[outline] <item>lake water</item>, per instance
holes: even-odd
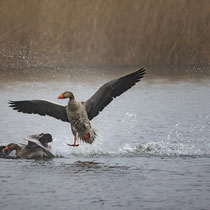
[[[92,126],[97,129],[98,136],[94,144],[90,145],[80,142],[80,146],[76,148],[68,147],[66,143],[73,143],[73,138],[69,124],[49,117],[19,113],[8,107],[7,100],[45,99],[59,103],[66,104],[68,100],[57,100],[57,95],[66,90],[72,91],[78,100],[85,100],[102,84],[111,78],[101,78],[91,82],[86,82],[75,79],[60,81],[39,82],[27,81],[15,81],[1,82],[0,87],[1,100],[0,105],[0,145],[12,142],[23,143],[26,136],[43,132],[52,134],[54,141],[52,145],[52,151],[57,157],[51,160],[0,159],[1,168],[0,173],[0,210],[56,209],[139,209],[209,209],[210,203],[210,80],[187,81],[181,80],[176,81],[155,79],[151,80],[145,79],[121,96],[116,99],[97,116],[92,122]]]

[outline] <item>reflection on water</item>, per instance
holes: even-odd
[[[114,172],[112,171],[121,170],[128,170],[129,168],[128,166],[110,165],[106,165],[108,164],[92,161],[75,161],[75,162],[68,164],[69,163],[63,164],[61,164],[60,167],[62,167],[66,168],[66,167],[70,168],[72,174],[73,173],[84,173],[92,171],[93,172],[97,173],[101,173],[105,171]]]
[[[64,90],[70,90],[74,92],[76,99],[81,100],[88,98],[107,78],[97,79],[94,83],[85,82],[78,80],[71,80],[40,82],[9,82],[1,83],[0,89],[1,99],[0,124],[1,128],[0,137],[0,146],[10,142],[24,143],[24,138],[29,135],[43,132],[53,134],[52,151],[57,157],[51,160],[0,159],[1,165],[1,176],[0,205],[1,209],[99,209],[167,209],[171,208],[178,209],[209,209],[209,182],[210,132],[209,109],[210,99],[209,92],[210,88],[209,81],[205,80],[190,82],[163,80],[144,80],[135,87],[116,99],[97,116],[92,122],[93,127],[97,129],[98,137],[92,146],[81,142],[79,148],[73,148],[66,145],[74,140],[70,130],[69,124],[49,117],[19,113],[8,107],[7,100],[44,99],[57,102],[56,96]],[[64,105],[68,101],[58,101]]]

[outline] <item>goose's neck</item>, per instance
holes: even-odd
[[[21,147],[19,145],[15,144],[13,144],[13,146],[12,144],[10,149],[11,151],[15,150],[16,152],[16,153],[21,151]]]
[[[71,111],[76,111],[79,107],[79,103],[74,99],[69,99],[68,105],[68,109]]]

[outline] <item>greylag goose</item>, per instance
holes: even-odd
[[[53,158],[54,156],[49,150],[48,143],[51,142],[52,142],[52,136],[49,134],[40,134],[36,135],[33,135],[26,138],[28,140],[28,144],[21,144],[11,143],[6,146],[2,149],[2,152],[7,155],[9,155],[14,149],[16,152],[16,154],[15,154],[17,158],[28,158],[26,159],[33,158]]]
[[[110,81],[101,86],[87,101],[83,102],[77,102],[72,92],[67,91],[62,93],[58,96],[58,99],[69,99],[68,105],[64,106],[47,101],[43,100],[35,100],[13,101],[9,101],[10,107],[20,112],[31,114],[38,114],[43,116],[47,115],[71,124],[72,132],[74,136],[74,144],[67,144],[70,146],[77,146],[80,144],[76,144],[77,136],[83,141],[87,143],[92,144],[96,136],[96,133],[92,127],[90,121],[100,113],[115,97],[119,96],[133,86],[143,78],[145,73],[145,68],[142,68],[132,73],[119,78]]]

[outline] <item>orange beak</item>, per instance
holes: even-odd
[[[1,151],[9,150],[7,145],[6,147],[3,147],[5,148]]]
[[[62,92],[57,98],[58,99],[63,99],[64,97]]]

